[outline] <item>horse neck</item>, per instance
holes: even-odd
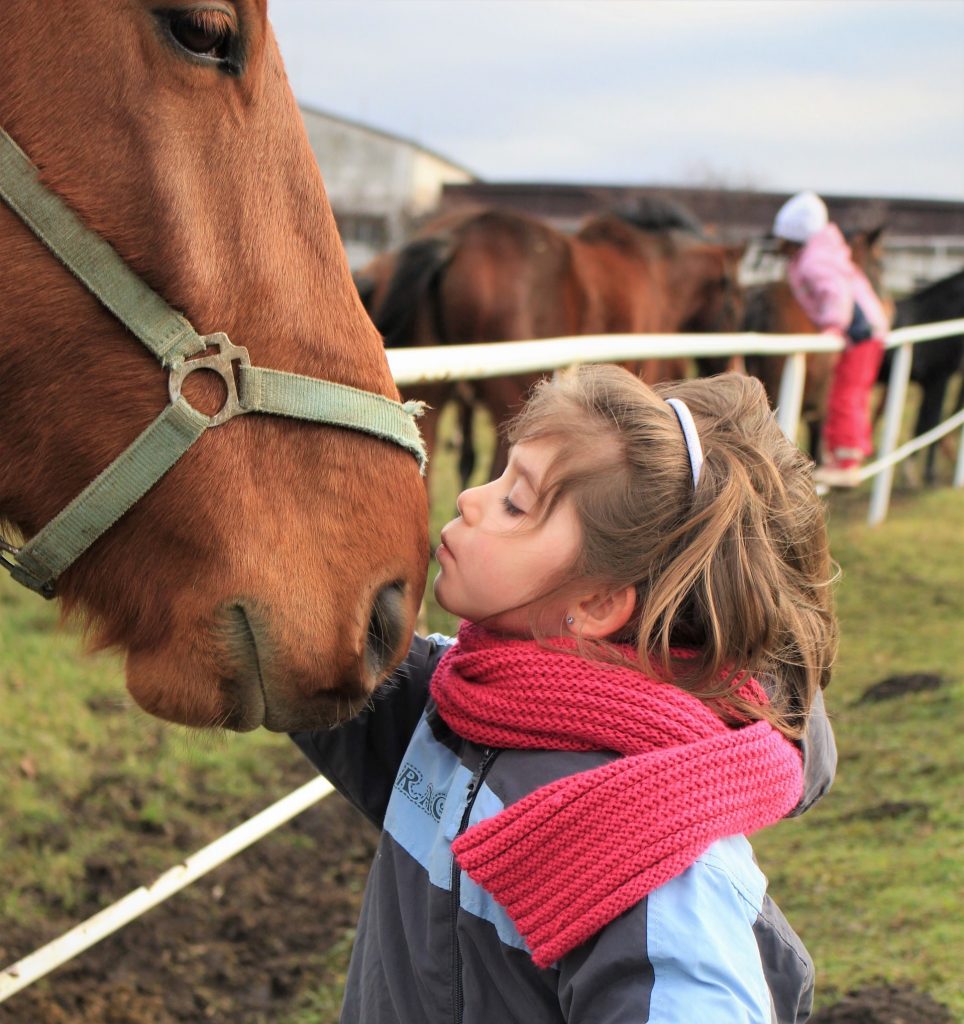
[[[724,254],[720,246],[687,241],[677,246],[673,254],[666,258],[666,276],[669,300],[666,330],[672,331],[681,329],[702,311],[707,302],[707,290],[720,280]]]

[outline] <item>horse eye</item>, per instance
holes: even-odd
[[[227,59],[231,41],[233,36],[234,24],[231,15],[223,9],[213,8],[196,8],[185,10],[174,10],[167,12],[169,28],[172,36],[180,45],[195,55],[221,60]]]

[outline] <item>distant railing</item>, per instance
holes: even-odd
[[[584,362],[625,362],[655,358],[770,354],[787,355],[778,400],[777,419],[785,433],[796,441],[801,410],[806,353],[840,351],[842,344],[828,335],[765,335],[748,333],[724,335],[608,335],[390,350],[387,358],[399,386],[451,380],[475,379],[552,370]],[[0,1003],[153,907],[329,794],[333,787],[320,777],[296,790],[172,868],[149,885],[143,886],[0,973]],[[899,348],[891,371],[879,457],[862,468],[861,479],[874,478],[869,517],[870,524],[880,523],[886,515],[895,463],[958,428],[964,428],[964,411],[960,411],[923,436],[897,447],[911,366],[913,345],[937,338],[964,333],[964,319],[898,329],[891,333],[887,346]],[[958,451],[954,486],[964,486],[964,437]]]
[[[807,354],[842,351],[843,342],[829,334],[781,334],[736,333],[732,334],[679,334],[585,335],[534,340],[388,349],[389,364],[398,386],[466,379],[477,379],[554,370],[585,362],[629,362],[647,359],[713,357],[757,354],[786,356],[776,410],[777,419],[787,436],[796,441],[800,422]],[[957,412],[926,434],[897,447],[907,394],[914,345],[964,332],[964,318],[897,329],[890,333],[886,347],[898,349],[890,373],[878,457],[861,468],[859,480],[874,479],[868,516],[869,524],[878,525],[886,517],[892,487],[893,465],[964,425],[964,411]],[[964,486],[964,442],[962,438],[955,468],[954,487]]]

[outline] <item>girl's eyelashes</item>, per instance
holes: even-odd
[[[523,510],[517,507],[511,500],[509,496],[502,497],[502,503],[506,512],[511,516],[519,516],[524,514]]]

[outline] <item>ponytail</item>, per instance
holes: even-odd
[[[758,379],[731,374],[650,388],[626,371],[610,366],[581,367],[539,387],[510,430],[510,442],[547,434],[565,439],[564,452],[548,476],[548,506],[566,495],[573,501],[584,532],[580,561],[560,581],[560,588],[591,580],[605,581],[615,590],[634,585],[638,600],[634,619],[615,640],[636,644],[639,667],[693,693],[733,723],[766,717],[788,737],[800,736],[817,689],[828,683],[838,641],[832,594],[833,574],[823,510],[812,483],[812,463],[779,429]],[[703,452],[695,488],[691,452],[674,409],[665,399],[682,400],[691,414]],[[766,683],[771,703],[763,708],[743,702],[737,692],[749,674]],[[613,652],[602,647],[595,654],[610,660]]]

